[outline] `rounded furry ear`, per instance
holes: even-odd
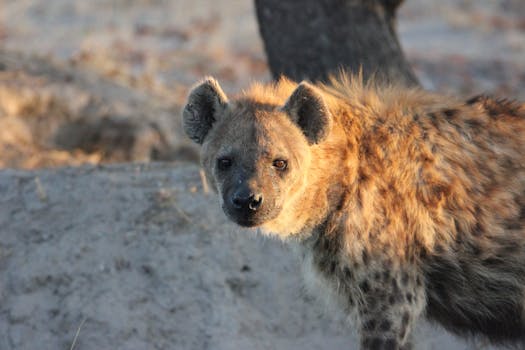
[[[228,103],[228,99],[217,81],[211,77],[207,77],[200,83],[195,86],[191,91],[188,97],[186,105],[183,110],[183,130],[192,140],[199,144],[203,143],[206,136],[214,123],[226,109]]]
[[[302,81],[296,88],[285,104],[282,110],[286,112],[295,123],[300,127],[310,144],[316,144],[324,140],[328,135],[331,125],[331,116],[328,108],[321,94],[316,87],[307,82]]]

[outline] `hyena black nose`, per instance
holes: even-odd
[[[248,209],[254,211],[258,210],[261,205],[263,201],[263,198],[261,194],[254,194],[250,191],[239,190],[234,193],[232,197],[232,202],[233,206],[237,209]]]

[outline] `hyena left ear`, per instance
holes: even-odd
[[[302,81],[297,87],[287,101],[282,109],[286,112],[295,123],[300,127],[310,144],[316,144],[323,141],[328,135],[331,125],[331,118],[329,110],[320,92],[312,84]]]
[[[228,100],[225,94],[222,90],[218,82],[213,78],[207,77],[190,92],[186,105],[183,111],[183,128],[186,134],[194,141],[199,144],[203,143],[206,136],[214,123],[226,109],[228,104]]]

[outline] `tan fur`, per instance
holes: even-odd
[[[320,142],[308,145],[296,124],[286,115],[286,104],[298,85],[283,78],[276,84],[264,85],[256,84],[232,100],[225,114],[218,119],[203,144],[203,164],[211,183],[217,188],[215,163],[216,152],[228,145],[245,149],[256,170],[269,162],[261,153],[272,155],[274,147],[294,151],[300,159],[291,164],[290,175],[278,177],[254,170],[253,180],[264,191],[271,187],[274,207],[260,225],[267,233],[298,242],[312,270],[343,302],[345,308],[357,308],[363,349],[410,348],[410,330],[417,317],[423,314],[460,334],[481,334],[496,342],[523,342],[525,335],[524,297],[525,281],[525,109],[516,103],[481,97],[466,102],[416,89],[377,85],[343,75],[326,85],[304,86],[323,103],[314,113],[323,113],[322,105],[328,106],[330,120],[328,136]],[[254,129],[254,138],[246,138],[246,130]]]

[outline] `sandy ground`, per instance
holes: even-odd
[[[0,334],[0,349],[69,349],[80,327],[76,349],[298,349],[356,349],[356,338],[351,327],[345,326],[342,316],[327,309],[304,293],[297,260],[287,248],[278,242],[261,238],[253,231],[241,230],[226,221],[211,193],[204,193],[197,166],[185,165],[152,164],[70,168],[32,172],[6,170],[0,173],[0,224],[2,235],[0,246]],[[465,349],[469,345],[429,328],[417,330],[419,349]]]
[[[216,0],[114,0],[110,1],[34,0],[0,0],[0,169],[0,244],[0,335],[0,350],[23,349],[124,349],[308,349],[357,348],[352,328],[304,294],[297,262],[285,246],[228,224],[213,196],[204,192],[194,149],[181,135],[179,110],[190,85],[207,73],[218,77],[228,93],[235,92],[253,80],[270,80],[250,1]],[[518,0],[444,0],[439,2],[408,0],[400,12],[399,33],[408,56],[425,88],[466,96],[484,92],[525,100],[525,2]],[[438,328],[424,326],[417,331],[418,349],[493,349],[481,343],[458,340]],[[103,165],[97,163],[167,161],[171,163]],[[95,165],[42,170],[65,165],[76,166],[87,163]]]

